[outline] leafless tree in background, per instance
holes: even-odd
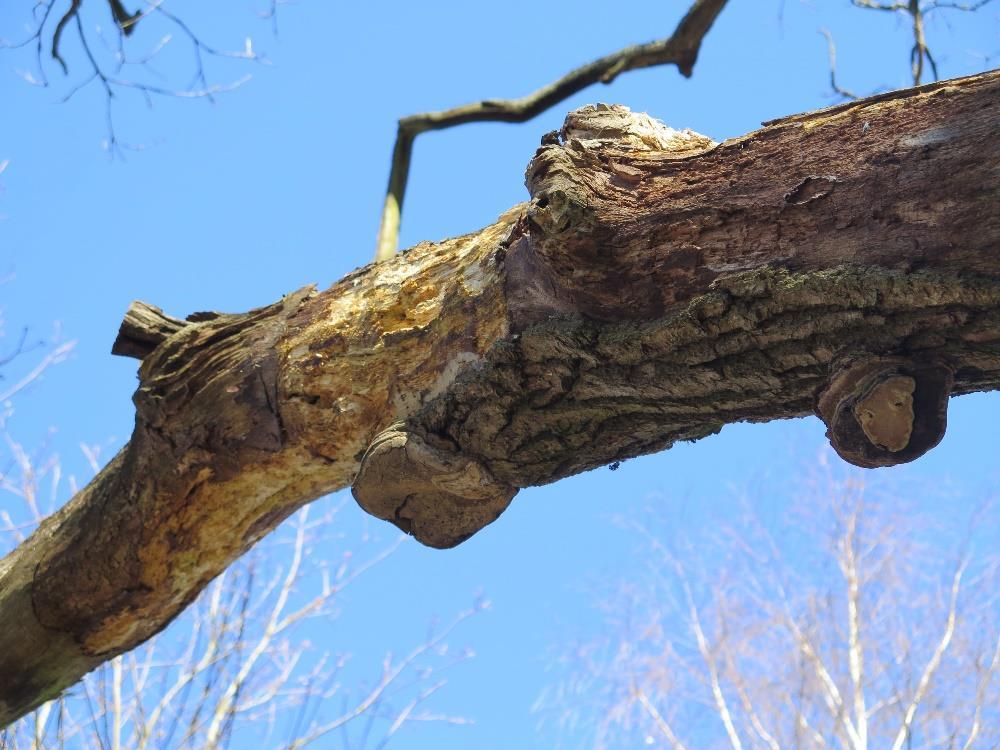
[[[929,21],[944,11],[976,12],[994,0],[973,0],[969,2],[953,2],[949,0],[850,0],[853,6],[865,10],[871,10],[894,15],[904,20],[909,29],[913,44],[909,51],[910,73],[914,86],[918,86],[925,82],[928,69],[934,82],[939,80],[938,65],[927,38],[926,29]],[[858,99],[859,95],[852,90],[844,87],[838,82],[836,66],[837,51],[833,37],[827,29],[822,28],[818,31],[826,40],[829,60],[830,76],[830,90],[841,99]],[[984,62],[988,62],[989,57],[984,55]]]
[[[728,748],[761,750],[839,748],[844,750],[938,748],[964,750],[997,748],[1000,741],[1000,608],[996,594],[995,519],[982,512],[962,532],[923,525],[904,496],[877,497],[856,474],[838,481],[828,475],[791,524],[785,518],[766,523],[752,513],[716,534],[672,544],[637,526],[647,543],[649,565],[604,602],[609,629],[606,639],[575,646],[563,656],[564,679],[541,697],[536,708],[555,715],[562,728],[590,725],[596,747]]]
[[[208,42],[198,30],[197,5],[191,5],[179,14],[164,0],[144,0],[134,3],[130,11],[121,0],[105,0],[85,4],[80,0],[39,0],[21,4],[24,14],[21,28],[7,28],[0,32],[0,49],[30,49],[34,59],[30,69],[18,69],[19,76],[30,85],[57,90],[64,102],[86,88],[97,87],[103,92],[106,124],[105,148],[113,155],[141,147],[121,140],[115,126],[115,103],[124,95],[135,94],[150,108],[157,97],[213,100],[218,95],[235,89],[250,80],[251,74],[226,62],[269,64],[268,57],[257,49],[251,35],[229,34],[230,40],[239,40],[229,48]],[[273,34],[277,35],[278,7],[288,0],[261,0],[256,9],[257,16],[270,22]]]
[[[905,18],[911,30],[913,42],[910,52],[910,70],[914,86],[920,85],[924,79],[925,72],[929,68],[934,80],[939,78],[937,63],[929,48],[925,30],[928,19],[942,10],[973,12],[989,4],[993,0],[971,0],[967,2],[956,2],[949,0],[851,0],[853,5],[862,9],[873,10],[900,15]]]
[[[400,656],[388,653],[369,681],[349,687],[357,678],[347,671],[350,654],[316,651],[300,628],[308,619],[333,619],[341,612],[343,591],[394,552],[405,536],[387,544],[365,537],[351,551],[333,521],[342,504],[333,497],[302,509],[284,528],[219,577],[172,627],[137,650],[103,664],[78,685],[0,733],[0,750],[59,748],[115,749],[223,748],[251,737],[255,747],[293,749],[307,746],[382,747],[410,722],[437,721],[464,725],[466,718],[431,713],[427,702],[445,683],[443,672],[473,656],[470,650],[450,650],[447,641],[457,626],[489,604],[480,600],[442,627],[434,628],[420,644]],[[45,449],[32,453],[14,439],[8,429],[14,396],[36,383],[47,369],[66,358],[74,343],[29,344],[26,333],[5,349],[0,361],[0,375],[15,374],[0,381],[0,555],[23,541],[64,499],[64,487],[76,492],[76,478],[64,476],[58,456]],[[80,445],[93,472],[101,463],[100,448]],[[335,563],[315,559],[319,551],[343,550]]]

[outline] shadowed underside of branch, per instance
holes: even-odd
[[[136,645],[164,627],[215,575],[303,503],[352,483],[361,505],[433,546],[454,546],[497,517],[520,489],[716,432],[727,423],[803,416],[819,409],[841,454],[862,465],[883,465],[918,456],[940,437],[948,395],[1000,388],[1000,73],[991,73],[905,91],[770,123],[759,131],[719,144],[618,108],[599,105],[571,113],[558,139],[540,148],[527,168],[529,199],[480,232],[434,244],[423,243],[387,262],[357,270],[323,293],[305,288],[270,306],[241,315],[202,313],[182,322],[148,306],[136,306],[127,318],[116,350],[142,359],[133,439],[96,479],[0,564],[0,723],[7,723],[55,695],[97,664]]]

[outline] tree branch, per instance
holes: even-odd
[[[709,673],[710,686],[715,706],[716,713],[723,725],[730,744],[733,750],[742,750],[742,743],[737,732],[728,703],[723,692],[717,662],[711,650],[700,620],[691,590],[680,562],[675,560],[675,568],[683,589],[687,606],[691,629],[696,637],[696,641],[699,653]]]
[[[858,508],[852,508],[846,519],[846,529],[840,541],[840,551],[838,561],[847,586],[846,597],[848,621],[848,660],[853,700],[854,724],[856,728],[858,750],[865,750],[868,746],[868,712],[866,706],[865,689],[864,652],[862,639],[861,586],[856,546],[857,542],[857,534]]]
[[[914,86],[920,85],[923,78],[925,60],[930,66],[935,81],[939,78],[937,65],[926,41],[925,28],[925,20],[932,11],[946,9],[973,12],[993,1],[991,0],[979,0],[970,3],[950,2],[943,0],[899,0],[891,3],[874,0],[851,0],[855,7],[872,10],[904,13],[910,17],[911,30],[913,41],[910,53],[911,74]],[[832,42],[827,34],[828,42],[830,46],[831,66],[831,81],[833,81],[833,63],[834,55]],[[836,92],[841,93],[834,82],[833,87]]]
[[[632,688],[632,693],[635,698],[654,722],[658,729],[664,736],[670,744],[673,750],[687,750],[685,745],[678,738],[669,724],[651,701],[644,691],[633,683]]]
[[[572,71],[561,78],[519,99],[499,100],[484,100],[447,110],[414,115],[400,119],[392,157],[390,175],[377,243],[375,261],[381,263],[396,254],[401,216],[414,139],[421,133],[473,122],[525,122],[594,83],[610,84],[619,74],[632,70],[674,63],[684,77],[690,77],[703,39],[728,0],[696,0],[670,37],[645,44],[631,46],[600,58]]]
[[[913,720],[920,705],[925,697],[937,670],[950,644],[954,634],[957,618],[957,606],[962,576],[966,567],[964,563],[958,566],[953,578],[950,594],[949,607],[944,630],[918,682],[916,690],[905,712],[903,720],[894,741],[892,750],[901,750],[910,737]]]
[[[855,100],[859,98],[854,92],[839,85],[837,81],[836,72],[836,47],[832,35],[828,29],[821,28],[819,32],[825,39],[827,43],[830,73],[830,86],[832,91],[845,99]]]
[[[807,416],[837,381],[825,415],[860,464],[907,460],[918,455],[893,429],[904,415],[922,452],[943,427],[947,396],[1000,388],[1000,190],[998,120],[1000,73],[995,72],[881,96],[783,120],[721,145],[612,106],[589,107],[570,114],[558,140],[541,148],[528,168],[529,201],[476,234],[418,246],[388,262],[356,270],[322,294],[306,288],[248,314],[201,314],[158,343],[142,358],[132,440],[90,483],[0,563],[0,697],[0,724],[50,700],[92,668],[160,631],[207,583],[300,505],[351,483],[362,506],[434,547],[454,546],[499,516],[518,490],[710,434],[728,423]],[[916,384],[909,401],[888,386],[908,378]]]
[[[1000,637],[998,635],[991,659],[984,667],[977,685],[972,721],[966,741],[962,744],[962,750],[972,750],[982,727],[982,716],[986,694],[993,676],[1000,668]]]
[[[145,0],[144,6],[131,14],[121,0],[104,0],[103,4],[114,21],[115,42],[107,43],[100,26],[95,27],[84,21],[85,11],[82,0],[72,0],[61,14],[53,12],[58,4],[55,0],[39,0],[35,5],[31,34],[25,39],[13,43],[0,39],[0,48],[18,48],[33,44],[35,51],[37,74],[23,73],[25,80],[34,85],[49,86],[41,49],[47,40],[50,57],[58,64],[65,76],[71,68],[63,54],[65,34],[71,23],[83,53],[82,58],[88,71],[83,80],[71,85],[63,97],[64,102],[96,81],[104,91],[107,132],[106,146],[112,155],[121,154],[125,148],[137,150],[143,147],[125,143],[116,134],[113,119],[113,103],[120,90],[137,91],[151,107],[155,96],[213,99],[216,94],[233,90],[249,80],[249,74],[227,84],[210,84],[205,71],[205,56],[236,58],[267,64],[267,58],[256,51],[248,36],[242,49],[229,51],[211,46],[202,40],[186,22],[163,8],[163,0]],[[162,36],[159,43],[149,52],[136,58],[126,55],[125,41],[133,32],[140,21],[154,14],[178,28],[190,43],[194,58],[193,78],[185,89],[150,82],[150,78],[162,77],[147,65],[171,39],[171,34]],[[94,43],[95,35],[104,43],[104,51]],[[126,68],[135,72],[137,77],[128,77]]]

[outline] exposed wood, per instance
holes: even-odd
[[[134,301],[126,314],[112,348],[112,354],[143,359],[165,340],[185,326],[186,322],[166,314],[158,307],[139,301]]]
[[[453,545],[496,517],[516,490],[707,435],[734,421],[763,421],[809,414],[844,364],[883,356],[899,363],[894,375],[914,378],[913,436],[922,420],[919,372],[938,366],[951,377],[951,395],[1000,387],[1000,76],[991,72],[786,119],[724,144],[668,128],[621,108],[594,106],[571,114],[559,138],[539,149],[526,173],[531,198],[479,233],[413,248],[383,264],[361,268],[322,293],[305,288],[268,307],[240,315],[200,315],[160,342],[142,359],[133,439],[92,482],[0,563],[0,725],[56,695],[102,661],[131,648],[167,625],[214,576],[304,502],[352,483],[365,504],[433,546]],[[869,422],[865,434],[899,447],[899,429]],[[872,388],[863,388],[845,414],[871,405]],[[401,476],[417,465],[421,477]]]

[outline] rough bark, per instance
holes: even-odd
[[[719,144],[689,132],[676,132],[626,110],[598,105],[572,113],[559,137],[547,137],[527,169],[530,202],[514,207],[481,232],[435,244],[423,243],[381,265],[357,270],[323,293],[303,289],[270,306],[241,315],[201,314],[182,322],[148,306],[134,307],[115,350],[142,358],[133,439],[94,480],[0,564],[0,725],[56,695],[100,662],[135,646],[167,625],[215,575],[304,502],[353,483],[361,504],[433,546],[453,546],[498,516],[519,489],[710,434],[735,421],[763,421],[823,412],[843,454],[869,466],[907,459],[912,440],[943,428],[946,396],[1000,388],[1000,74],[992,73],[905,91],[769,123],[759,131]]]

